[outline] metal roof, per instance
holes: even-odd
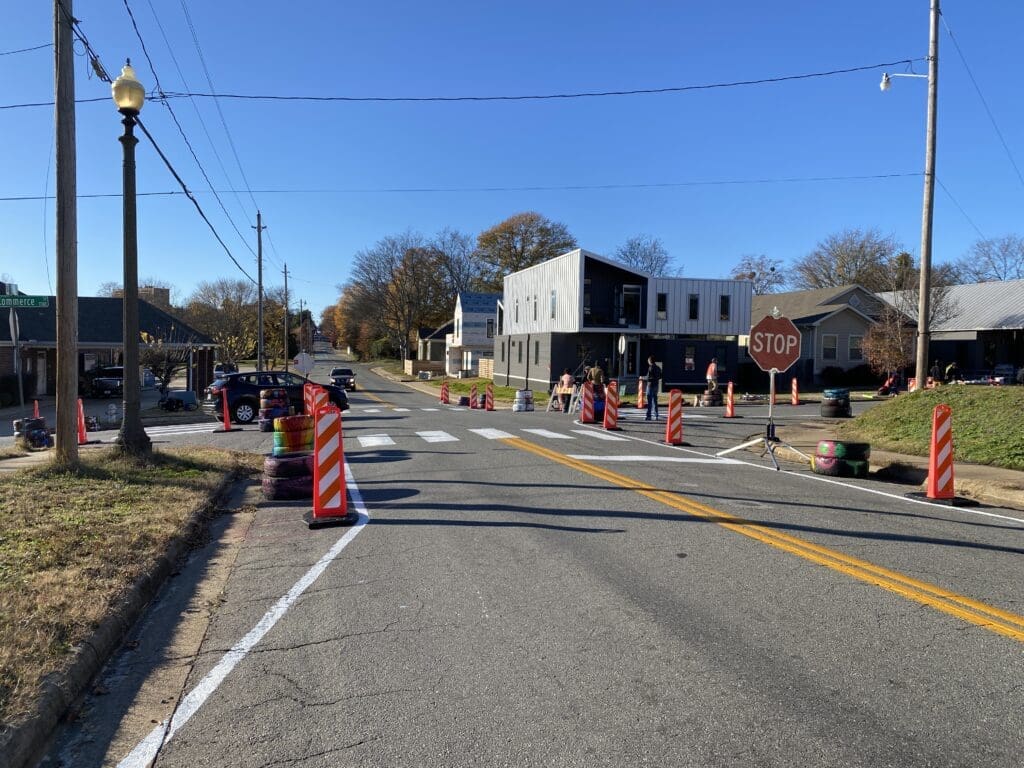
[[[501,294],[495,293],[469,292],[464,291],[458,295],[458,297],[463,313],[491,313],[495,312]]]
[[[1024,280],[1013,280],[951,286],[947,295],[954,310],[952,318],[931,326],[931,332],[999,330],[1024,328]],[[892,304],[892,293],[883,293],[880,297]]]

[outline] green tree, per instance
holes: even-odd
[[[576,241],[565,225],[551,220],[535,212],[522,212],[514,215],[478,235],[475,257],[480,273],[473,286],[479,290],[500,293],[503,289],[504,276],[543,262],[576,248]]]

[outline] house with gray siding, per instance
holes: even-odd
[[[577,249],[505,277],[502,299],[498,306],[496,334],[493,341],[495,383],[546,392],[565,368],[580,375],[586,363],[598,362],[609,376],[635,392],[637,378],[645,372],[647,356],[653,355],[663,369],[665,388],[682,387],[704,388],[706,368],[712,357],[718,358],[720,376],[725,376],[737,365],[738,337],[750,329],[752,283],[748,281],[661,277],[651,276],[582,249]]]

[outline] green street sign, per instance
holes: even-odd
[[[0,308],[47,308],[49,305],[49,297],[45,296],[29,296],[7,295],[0,295]]]

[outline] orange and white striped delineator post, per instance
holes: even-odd
[[[735,418],[734,387],[733,382],[729,381],[727,384],[726,403],[725,404],[726,408],[724,416],[726,418]]]
[[[800,405],[799,394],[798,381],[796,377],[793,377],[791,381],[791,405],[796,406]]]
[[[33,418],[39,418],[39,405],[38,400],[33,400]]]
[[[642,376],[638,381],[638,390],[636,402],[636,409],[646,409],[645,395],[646,381]]]
[[[303,384],[303,411],[305,414],[312,415],[311,396],[311,390],[315,385],[309,381]]]
[[[581,408],[580,423],[594,423],[594,396],[593,383],[589,381],[584,381],[582,388]]]
[[[485,392],[485,411],[494,411],[494,404],[493,383],[486,383]]]
[[[440,404],[450,404],[449,387],[446,377],[442,382],[440,390]]]
[[[683,396],[681,390],[675,389],[671,389],[668,395],[668,401],[667,418],[665,436],[665,442],[669,445],[683,445]]]
[[[472,383],[470,391],[470,409],[478,409],[478,392],[477,383]]]
[[[941,404],[934,407],[927,488],[927,497],[931,499],[952,499],[954,495],[954,477],[951,408],[947,405]]]
[[[354,523],[359,517],[355,513],[349,514],[347,508],[341,413],[338,408],[331,404],[317,409],[314,419],[313,509],[303,516],[310,529],[334,525]]]
[[[615,380],[609,382],[605,389],[605,402],[603,418],[603,428],[606,430],[619,430],[617,423],[619,404],[618,382]]]
[[[307,412],[308,415],[315,415],[320,409],[329,405],[330,403],[328,392],[322,387],[315,385],[311,388],[309,409]]]

